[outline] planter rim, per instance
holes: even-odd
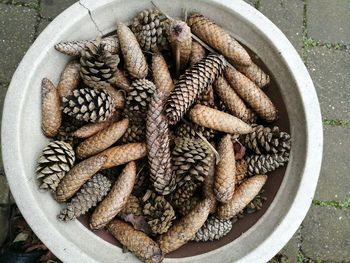
[[[276,226],[270,237],[253,249],[237,262],[256,262],[257,254],[260,262],[265,262],[272,258],[280,249],[281,245],[285,245],[296,231],[307,213],[312,201],[315,192],[322,161],[323,133],[321,114],[315,88],[304,64],[296,50],[282,32],[268,19],[257,10],[241,0],[212,0],[213,3],[223,6],[236,12],[264,35],[278,52],[293,76],[304,108],[306,132],[306,158],[302,178],[291,205],[280,224]],[[59,258],[66,260],[65,251],[62,246],[55,246],[61,242],[65,247],[72,246],[71,250],[76,258],[72,261],[89,262],[95,262],[96,258],[91,257],[81,252],[77,246],[68,240],[44,217],[40,216],[42,212],[40,208],[35,206],[28,206],[34,199],[27,188],[18,181],[24,179],[25,169],[21,155],[19,123],[23,120],[21,114],[24,97],[21,89],[23,83],[28,83],[33,73],[27,70],[41,57],[45,56],[44,52],[38,56],[37,51],[45,47],[45,40],[51,37],[51,32],[58,32],[63,25],[72,25],[81,18],[89,15],[88,10],[93,10],[112,2],[117,2],[122,0],[80,0],[55,18],[33,44],[24,57],[13,76],[5,100],[2,121],[2,151],[5,172],[11,189],[17,189],[12,192],[18,206],[26,220],[37,235]],[[187,258],[199,260],[215,252],[216,250],[196,256]],[[50,239],[42,230],[42,226],[46,226],[44,232],[50,233]],[[167,262],[173,262],[180,259],[167,259]],[[105,245],[112,247],[111,243]]]

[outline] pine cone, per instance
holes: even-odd
[[[247,175],[247,162],[243,159],[239,159],[241,160],[237,160],[236,165],[236,185],[240,185],[245,179]]]
[[[190,126],[188,123],[181,123],[176,126],[175,135],[181,138],[198,139],[198,133],[202,134],[207,140],[209,140],[213,138],[215,136],[216,132],[215,130],[209,129],[199,125],[193,123],[192,122]]]
[[[196,180],[202,182],[208,173],[213,155],[212,151],[204,141],[200,139],[192,140],[194,139],[183,138],[174,148],[172,154],[173,170],[175,171],[177,184],[181,185],[184,181],[191,180]]]
[[[170,95],[167,102],[166,109],[166,113],[170,124],[174,125],[180,120],[196,100],[200,97],[222,72],[226,65],[226,61],[223,56],[219,56],[214,54],[211,54],[190,68],[186,70],[184,74],[180,76],[179,80],[175,86],[174,91]]]
[[[120,61],[119,55],[111,53],[105,50],[103,44],[99,41],[96,43],[88,43],[83,51],[80,59],[81,69],[80,73],[83,80],[86,85],[92,88],[98,88],[108,86],[110,86],[109,82],[117,70],[117,67]]]
[[[248,168],[247,167],[247,172],[248,176],[252,176],[258,174],[265,174],[269,172],[273,171],[282,166],[286,164],[289,160],[289,153],[285,152],[281,152],[283,153],[274,154],[258,155],[254,155],[250,156],[246,159]]]
[[[250,64],[252,65],[246,66],[238,66],[237,69],[252,81],[259,87],[261,88],[270,83],[270,77],[258,66],[254,63]]]
[[[111,187],[111,183],[106,177],[101,174],[97,174],[85,183],[76,195],[67,205],[60,213],[57,218],[62,221],[67,221],[72,220],[84,214],[91,208],[96,206],[98,202],[100,202],[107,194]]]
[[[66,98],[62,98],[63,104],[63,113],[76,118],[77,120],[94,123],[104,121],[111,117],[114,111],[114,107],[113,103],[112,98],[109,94],[102,90],[95,90],[87,88],[81,88],[73,91],[73,95],[69,96]]]
[[[203,242],[217,240],[227,235],[230,231],[232,227],[232,222],[229,220],[222,220],[213,215],[208,218],[204,224],[198,231],[195,235],[193,239],[194,241],[199,242]]]
[[[247,147],[256,153],[256,154],[269,153],[289,152],[291,145],[290,135],[285,132],[281,132],[277,126],[272,127],[274,128],[265,127],[261,125],[256,125],[252,133],[242,136],[242,141],[245,145]]]
[[[37,179],[40,179],[41,183],[40,188],[45,189],[49,189],[55,191],[58,185],[61,180],[65,175],[72,167],[74,163],[75,159],[75,154],[73,149],[71,145],[65,142],[61,141],[53,141],[48,144],[43,150],[41,155],[38,160],[38,165],[36,171],[37,175]]]
[[[248,214],[253,213],[261,209],[263,205],[263,204],[267,199],[267,197],[263,196],[264,190],[263,188],[258,195],[249,203],[245,209],[245,210]]]
[[[61,97],[65,97],[71,95],[73,90],[77,88],[80,81],[80,66],[79,61],[75,60],[73,60],[68,63],[65,68],[61,74],[59,83],[57,87],[58,92]]]
[[[142,209],[141,204],[138,198],[135,196],[131,194],[128,198],[128,199],[123,209],[119,212],[118,216],[122,218],[123,218],[128,215],[132,214],[136,216],[138,216],[142,215]]]
[[[250,57],[246,50],[233,38],[222,28],[214,23],[213,21],[200,14],[193,14],[188,18],[187,22],[190,27],[193,34],[194,34],[207,44],[216,50],[227,58],[230,62],[235,64],[247,66],[251,64],[252,62]]]
[[[206,56],[206,51],[204,47],[199,43],[196,41],[192,41],[191,52],[189,62],[190,66],[191,66],[197,63],[203,58]]]
[[[146,220],[154,234],[162,234],[168,231],[168,230],[172,224],[172,221],[175,220],[175,213],[173,208],[167,200],[162,196],[158,196],[152,191],[148,190],[144,196],[142,200],[143,204],[143,213],[145,216]]]
[[[167,19],[164,15],[161,14],[159,10],[155,9],[148,9],[141,11],[135,18],[134,16],[133,22],[131,26],[131,29],[135,35],[143,51],[152,51],[152,52],[166,48],[167,48],[168,44],[166,37]]]
[[[181,206],[177,207],[177,210],[181,216],[185,216],[191,212],[198,204],[201,200],[200,201],[200,197],[196,196],[193,196],[192,198],[185,200],[186,201],[182,203]]]
[[[80,56],[83,51],[86,47],[87,44],[92,44],[96,45],[98,41],[96,40],[82,40],[80,41],[61,42],[55,45],[55,49],[60,52],[67,55],[74,56]],[[107,37],[103,38],[102,37],[101,44],[102,44],[104,49],[112,54],[116,54],[119,53],[119,44],[118,37],[115,35]]]
[[[141,160],[137,162],[137,175],[134,187],[132,193],[138,197],[142,197],[148,188],[149,189],[152,185],[150,181],[149,170],[149,169],[146,161],[142,160]]]
[[[171,76],[169,70],[168,66],[164,58],[161,53],[157,52],[152,57],[152,72],[155,85],[158,92],[162,92],[166,98],[167,97],[168,97],[171,92],[172,92],[174,88],[174,84]]]
[[[131,123],[124,134],[120,141],[124,144],[128,143],[143,142],[146,140],[146,132],[145,125],[135,123]]]
[[[150,176],[153,182],[153,186],[157,192],[163,195],[166,195],[173,191],[175,186],[175,177],[172,168],[170,150],[170,142],[168,124],[163,112],[162,114],[165,99],[163,93],[158,92],[152,97],[147,116],[147,128],[146,132],[148,155],[148,162],[150,170]]]
[[[184,204],[195,195],[196,190],[199,188],[200,184],[197,180],[197,182],[193,180],[191,180],[184,182],[181,186],[177,187],[177,188],[171,196],[171,203],[175,206],[173,207],[179,208],[183,206],[183,204]]]
[[[148,112],[147,111],[148,105],[156,89],[154,84],[150,81],[146,79],[138,79],[133,81],[131,86],[131,90],[128,94],[126,101],[126,107],[130,111]]]

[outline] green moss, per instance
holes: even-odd
[[[2,4],[6,4],[10,5],[17,6],[25,7],[37,10],[41,9],[40,8],[39,0],[38,0],[33,3],[28,3],[17,0],[18,1],[12,0],[0,0],[1,5]]]
[[[330,119],[324,119],[323,122],[324,125],[336,126],[340,126],[346,128],[350,128],[350,121],[346,120]]]
[[[313,200],[313,205],[327,207],[332,207],[340,209],[350,209],[350,196],[345,199],[345,200],[341,202],[335,201],[325,201]]]

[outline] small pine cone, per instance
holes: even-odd
[[[197,63],[203,58],[206,56],[206,51],[204,47],[199,43],[196,41],[192,41],[191,52],[189,60],[189,65],[191,66]]]
[[[75,196],[71,200],[61,212],[58,216],[58,219],[62,221],[67,221],[72,220],[84,214],[91,208],[96,206],[98,202],[100,202],[107,194],[111,187],[111,183],[106,177],[101,174],[97,174],[86,182]]]
[[[220,205],[217,210],[217,214],[218,218],[223,219],[231,219],[236,215],[249,204],[260,191],[267,179],[267,175],[257,175],[250,178],[245,181],[237,188],[229,202]]]
[[[197,232],[203,225],[207,219],[209,214],[211,203],[210,199],[205,199],[199,202],[194,208],[191,212],[182,218],[176,223],[164,234],[160,236],[159,241],[160,247],[162,251],[166,254],[171,252],[177,249],[185,244],[192,239]]]
[[[285,132],[281,132],[277,126],[272,127],[274,128],[265,127],[261,125],[256,125],[252,133],[242,136],[242,141],[245,145],[247,147],[256,153],[256,154],[269,153],[289,152],[291,145],[291,138],[289,134]]]
[[[131,194],[128,198],[128,199],[125,205],[118,215],[119,217],[123,218],[126,216],[131,214],[135,216],[139,216],[142,215],[142,209],[141,204],[138,198],[135,196]]]
[[[223,55],[232,63],[236,65],[242,65],[247,66],[251,64],[252,62],[250,57],[246,50],[232,37],[221,27],[217,25],[211,20],[200,14],[193,14],[188,18],[187,22],[190,27],[193,34],[194,34],[207,44],[218,51],[219,53]]]
[[[73,91],[73,95],[69,96],[66,98],[62,98],[63,104],[63,113],[64,113],[77,119],[77,120],[94,123],[104,121],[111,117],[114,112],[114,104],[111,96],[106,92],[102,90],[95,90],[87,88],[81,88]]]
[[[55,45],[55,49],[60,52],[67,55],[72,56],[80,56],[87,44],[97,44],[97,40],[83,40],[81,41],[80,41],[61,42]],[[114,36],[110,36],[108,37],[102,38],[101,43],[106,51],[110,52],[111,54],[115,54],[119,53],[119,43],[118,38],[115,34]]]
[[[179,143],[175,145],[172,154],[173,169],[176,175],[176,181],[181,185],[184,181],[191,180],[196,180],[202,182],[208,173],[211,163],[211,159],[213,158],[213,154],[211,150],[205,142],[201,139],[193,139],[183,138]]]
[[[263,204],[267,199],[267,197],[263,196],[264,190],[262,189],[258,195],[249,203],[245,209],[248,214],[253,213],[261,209],[263,205]]]
[[[134,34],[126,25],[122,23],[118,23],[117,28],[117,32],[120,43],[121,52],[123,56],[124,60],[124,65],[130,76],[134,78],[141,79],[146,77],[148,73],[148,67],[146,59]]]
[[[266,121],[271,122],[275,121],[278,117],[278,113],[276,108],[268,96],[253,82],[244,75],[232,67],[226,67],[224,72],[227,80],[231,86],[237,93],[256,113],[260,117]]]
[[[193,196],[192,198],[185,200],[186,201],[182,203],[181,206],[177,207],[177,210],[181,216],[185,216],[191,212],[196,206],[200,201],[200,197],[196,196]]]
[[[145,125],[135,123],[131,123],[125,132],[123,136],[120,141],[124,144],[129,143],[144,142],[146,139],[146,132]]]
[[[51,137],[55,136],[58,132],[61,125],[62,119],[62,114],[60,108],[61,104],[60,99],[57,88],[54,85],[49,79],[43,78],[41,85],[41,98],[42,102],[41,106],[42,114],[42,122],[41,127],[43,132],[46,136]]]
[[[223,76],[220,76],[214,83],[214,87],[216,92],[230,112],[232,114],[236,117],[239,118],[245,122],[250,122],[255,121],[256,117],[254,113],[251,109],[246,106],[244,102],[232,88]]]
[[[131,89],[126,99],[126,107],[130,111],[147,112],[148,105],[156,89],[155,85],[150,81],[146,79],[137,79],[132,82]]]
[[[213,215],[208,217],[208,218],[204,224],[198,231],[195,235],[193,239],[194,241],[199,242],[204,242],[217,240],[225,236],[229,233],[232,228],[232,222],[229,220],[222,220]]]
[[[286,152],[276,154],[256,155],[249,156],[246,160],[247,162],[247,172],[248,176],[252,176],[258,174],[265,174],[269,172],[273,171],[280,167],[285,165],[289,160],[289,154]]]
[[[108,231],[124,246],[142,261],[148,263],[160,263],[163,259],[163,254],[158,244],[149,237],[143,232],[135,229],[130,225],[120,220],[115,219],[109,223],[107,227]]]
[[[167,37],[171,47],[176,64],[176,72],[177,74],[182,70],[186,68],[188,63],[191,52],[192,41],[192,37],[190,27],[184,22],[180,20],[174,20],[169,22],[169,26],[167,32]]]
[[[36,171],[37,175],[37,179],[40,179],[41,183],[40,188],[45,189],[49,189],[55,191],[57,186],[61,180],[65,175],[73,166],[75,159],[75,154],[73,149],[71,145],[65,142],[61,141],[53,141],[48,144],[43,150],[41,155],[38,160],[38,163]]]
[[[142,11],[135,17],[134,16],[133,22],[131,26],[131,29],[135,35],[143,51],[151,51],[153,52],[158,50],[162,50],[168,46],[168,43],[166,38],[167,18],[156,9],[147,9]]]
[[[156,194],[152,191],[148,190],[142,199],[143,205],[143,213],[145,216],[147,222],[151,229],[154,234],[162,234],[168,231],[172,224],[173,220],[175,220],[175,213],[173,208],[169,202],[162,196]]]
[[[240,185],[245,179],[247,175],[247,164],[246,160],[242,159],[241,159],[236,162],[236,185]]]
[[[163,93],[158,92],[152,97],[147,114],[146,136],[147,140],[148,157],[148,161],[150,172],[150,176],[154,187],[157,192],[163,195],[166,195],[173,191],[175,186],[175,176],[172,169],[170,149],[170,145],[169,130],[167,121],[163,111],[165,98]]]
[[[90,222],[90,228],[94,230],[100,229],[107,225],[125,206],[132,191],[136,178],[136,166],[135,162],[129,162],[125,167],[119,177],[118,177],[111,190],[106,197],[97,207],[94,211],[91,217]]]
[[[117,67],[120,61],[118,54],[112,54],[104,49],[103,45],[100,41],[96,41],[98,42],[93,44],[91,43],[87,44],[83,51],[80,59],[81,69],[80,73],[83,81],[86,85],[92,88],[99,88],[103,87],[110,86],[109,82],[110,80],[118,69]]]
[[[190,110],[189,115],[191,120],[195,123],[204,127],[208,128],[227,133],[236,134],[246,134],[252,132],[253,130],[250,125],[249,125],[238,118],[226,113],[203,105],[197,104]]]
[[[166,108],[166,112],[169,123],[173,125],[177,123],[184,115],[197,99],[202,95],[221,73],[226,66],[226,61],[223,56],[220,56],[215,54],[211,54],[190,68],[186,70],[184,74],[180,76],[179,81],[176,83],[175,88],[169,97],[167,103]]]
[[[246,66],[238,66],[237,69],[252,81],[259,87],[261,88],[267,85],[270,81],[270,77],[258,66],[254,63],[250,64],[252,65]]]
[[[66,97],[70,95],[72,95],[72,91],[77,88],[80,81],[80,65],[79,61],[75,60],[73,60],[67,64],[65,68],[61,74],[59,83],[57,87],[58,92],[61,97]]]
[[[186,123],[181,123],[176,126],[175,135],[180,138],[187,138],[194,139],[198,139],[198,133],[202,134],[207,140],[209,140],[213,138],[215,136],[216,132],[215,130],[209,129],[202,126],[196,125],[198,124],[191,123],[191,125],[190,125]]]
[[[189,180],[185,182],[175,190],[171,196],[171,201],[174,206],[175,207],[179,208],[183,206],[183,204],[185,204],[187,200],[190,200],[195,194],[197,190],[200,186],[200,183],[193,180]]]
[[[152,57],[152,69],[153,77],[156,88],[158,92],[162,92],[166,98],[167,97],[168,97],[171,92],[172,92],[174,88],[174,84],[171,76],[169,70],[168,66],[164,58],[161,53],[157,52]]]

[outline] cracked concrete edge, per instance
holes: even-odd
[[[89,7],[88,8],[88,3],[84,3],[83,4],[84,0],[80,0],[78,1],[79,5],[80,5],[87,10],[91,21],[92,21],[95,26],[97,30],[100,34],[102,37],[103,35],[103,33],[97,24],[94,18],[93,17],[92,13]]]

